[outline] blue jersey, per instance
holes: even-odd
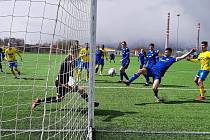
[[[96,60],[101,60],[104,54],[103,53],[101,50],[96,50]]]
[[[172,57],[170,57],[162,56],[162,58],[159,62],[155,63],[157,64],[153,66],[152,69],[160,74],[161,77],[163,77],[168,68],[175,62],[177,61],[176,58]]]
[[[148,51],[147,57],[148,65],[147,67],[151,68],[152,66],[156,64],[156,56],[158,56],[157,52],[153,51],[149,50],[151,51]]]
[[[144,55],[145,54],[140,52],[138,58],[139,58],[139,62],[142,66],[146,64],[147,60],[146,56]]]
[[[130,60],[130,52],[129,48],[125,47],[127,48],[122,48],[122,62]]]

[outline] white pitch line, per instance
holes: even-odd
[[[107,133],[129,133],[144,134],[154,134],[152,135],[161,134],[170,134],[175,135],[179,134],[192,135],[210,135],[210,132],[204,132],[188,131],[138,131],[128,130],[122,131],[124,130],[120,131],[115,130],[117,131],[103,130],[96,130],[96,132]]]
[[[138,89],[142,90],[140,89],[145,90],[151,90],[151,88],[147,87],[149,88],[143,88],[145,87],[140,88],[136,87],[130,87],[127,86],[123,87],[94,87],[97,89],[137,89],[138,91]],[[40,87],[44,88],[47,86],[37,85],[0,85],[0,87]],[[171,90],[186,91],[194,91],[199,89],[192,89],[188,88],[190,89],[185,88],[187,89],[183,88],[169,88],[161,87],[158,89],[167,90]],[[56,86],[49,86],[47,87],[53,88]],[[210,89],[204,89],[206,90],[210,90]],[[82,86],[85,87],[87,86]]]

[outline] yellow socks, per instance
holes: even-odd
[[[200,89],[200,96],[205,97],[205,93],[204,86],[203,86],[201,87],[200,87],[199,91]]]

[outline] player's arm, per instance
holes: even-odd
[[[191,51],[179,57],[176,57],[176,60],[179,61],[186,58],[187,57],[191,54],[195,52],[197,50],[194,48],[192,49],[191,50]]]
[[[105,49],[104,51],[104,55],[107,61],[108,61],[107,53]]]

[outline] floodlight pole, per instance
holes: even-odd
[[[179,48],[179,20],[180,14],[177,14],[177,39],[176,52]]]
[[[170,19],[170,13],[168,13],[167,22],[166,35],[165,48],[168,48],[169,40],[169,33]]]
[[[199,50],[200,37],[200,23],[198,23],[197,28],[197,42],[196,49]]]

